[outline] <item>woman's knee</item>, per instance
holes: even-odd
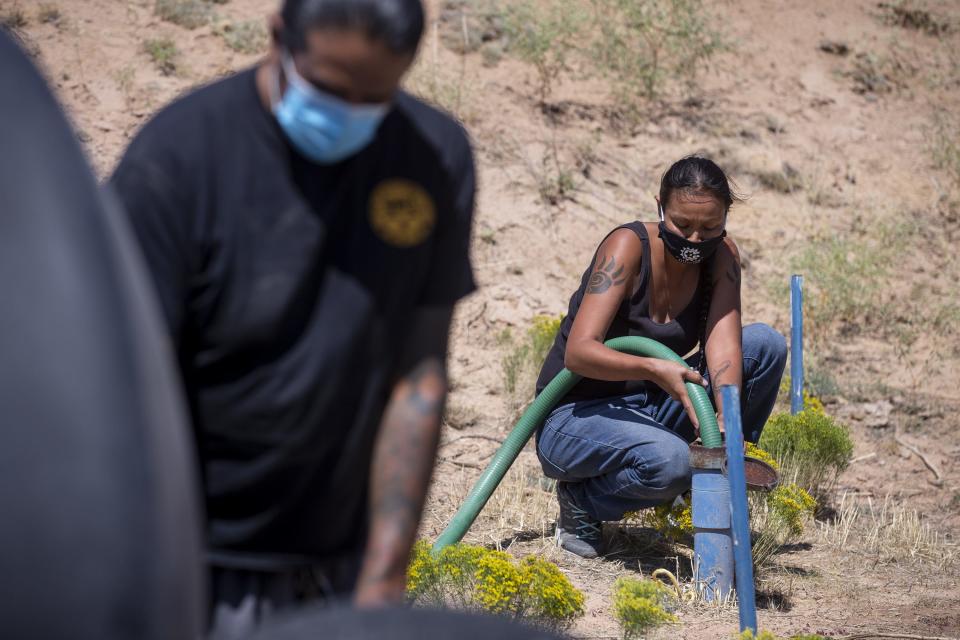
[[[647,459],[645,469],[650,487],[677,493],[677,494],[688,488],[690,481],[689,446],[679,438],[672,438],[665,441],[658,446],[654,454]]]
[[[768,325],[761,323],[757,323],[743,327],[742,340],[744,357],[753,359],[767,366],[763,368],[773,368],[782,370],[785,366],[787,355],[787,345],[785,337]]]

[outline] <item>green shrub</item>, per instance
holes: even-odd
[[[533,318],[532,323],[522,338],[516,338],[509,329],[502,331],[498,338],[504,353],[502,360],[502,368],[504,379],[504,387],[511,410],[518,410],[529,402],[535,390],[535,382],[546,356],[553,344],[562,322],[562,316],[552,316],[540,315]]]
[[[522,0],[510,5],[504,15],[505,30],[510,42],[510,50],[536,69],[538,80],[538,96],[541,104],[547,100],[561,74],[568,69],[569,54],[575,50],[586,21],[586,15],[582,10],[580,3],[567,0],[548,0],[544,1]]]
[[[458,544],[445,548],[437,557],[431,556],[429,544],[421,540],[414,548],[407,576],[407,595],[414,603],[435,607],[445,607],[485,612],[515,618],[522,618],[537,625],[556,629],[565,628],[583,613],[584,597],[554,564],[541,558],[530,556],[517,563],[506,553],[472,545]]]
[[[676,617],[668,610],[674,601],[673,592],[663,584],[654,580],[647,580],[625,577],[620,577],[614,585],[613,602],[615,616],[623,627],[625,637],[630,638],[638,636],[650,629],[661,624],[678,621]]]
[[[853,446],[848,429],[818,408],[807,408],[795,415],[781,413],[774,415],[766,425],[761,436],[759,445],[775,457],[781,465],[783,477],[795,477],[795,482],[818,499],[823,499],[832,487],[840,473],[847,468],[852,456]]]
[[[656,98],[663,90],[667,77],[680,78],[690,87],[710,58],[724,47],[719,31],[712,25],[718,24],[699,0],[593,0],[598,38],[594,46],[594,60],[602,72],[614,81],[620,99],[632,105],[639,98]]]

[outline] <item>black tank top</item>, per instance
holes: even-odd
[[[689,304],[676,318],[666,323],[657,323],[651,319],[649,309],[651,271],[651,249],[646,227],[642,222],[636,221],[621,226],[611,232],[621,229],[628,229],[636,233],[642,243],[642,253],[639,277],[639,286],[629,299],[624,299],[612,321],[605,339],[624,336],[642,336],[658,341],[682,356],[692,351],[698,344],[699,320],[703,295],[702,278]],[[564,354],[569,333],[584,295],[597,256],[595,251],[593,259],[583,275],[580,286],[570,299],[568,312],[562,323],[554,343],[544,362],[537,383],[537,394],[564,368]],[[587,399],[629,395],[645,388],[648,381],[603,381],[584,378],[562,399],[563,403]]]

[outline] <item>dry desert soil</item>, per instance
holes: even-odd
[[[952,1],[880,4],[869,1],[712,0],[706,3],[728,47],[699,70],[693,87],[668,79],[661,97],[640,101],[630,118],[609,85],[575,54],[545,103],[538,96],[534,69],[510,53],[480,9],[484,2],[431,2],[428,31],[408,88],[448,109],[466,125],[474,142],[480,183],[471,253],[480,289],[457,308],[450,361],[452,388],[438,466],[422,529],[424,538],[438,535],[529,397],[529,372],[521,372],[521,396],[507,391],[503,363],[511,348],[503,330],[520,340],[536,315],[561,315],[597,243],[613,227],[633,219],[654,219],[653,196],[664,168],[686,153],[708,153],[727,169],[747,198],[732,210],[728,228],[744,258],[744,322],[764,321],[788,334],[787,280],[793,271],[805,274],[807,302],[807,380],[831,413],[851,428],[855,456],[824,508],[799,541],[783,548],[758,576],[760,626],[782,635],[893,633],[940,637],[960,637],[960,595],[956,532],[960,521],[960,303],[956,247],[960,239],[960,127],[960,3]],[[267,49],[261,28],[275,0],[231,0],[204,4],[202,24],[191,29],[159,18],[154,0],[0,0],[0,14],[40,65],[62,101],[98,174],[105,179],[131,137],[157,109],[191,88],[256,63]],[[556,505],[528,446],[466,539],[522,556],[537,552],[556,562],[586,596],[586,613],[569,631],[576,637],[620,637],[609,598],[614,579],[665,567],[690,578],[685,554],[665,553],[642,531],[609,523],[606,532],[617,551],[600,560],[580,560],[558,550],[550,540]],[[654,638],[729,638],[738,620],[735,607],[691,603],[680,608],[679,623],[653,631]]]

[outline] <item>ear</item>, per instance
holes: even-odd
[[[282,16],[278,13],[273,13],[268,19],[268,28],[271,35],[271,43],[272,47],[275,52],[285,48],[285,40],[284,35],[285,25]]]

